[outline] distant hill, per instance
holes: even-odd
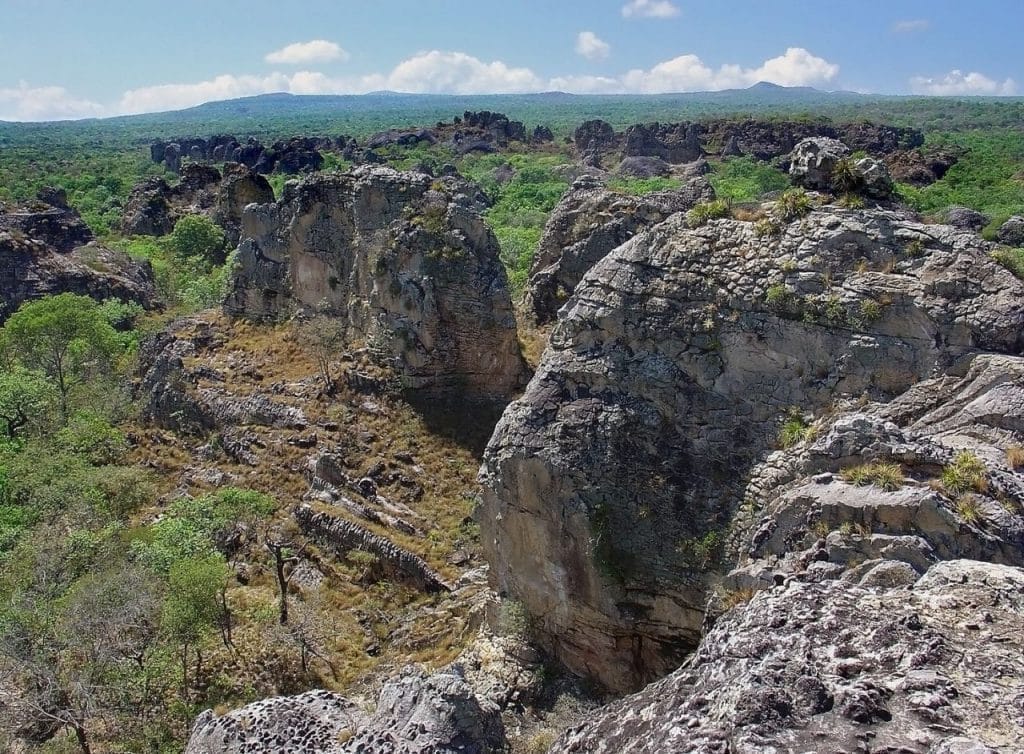
[[[1024,98],[938,98],[868,95],[848,91],[828,92],[808,87],[786,87],[762,81],[746,89],[654,95],[581,95],[559,92],[501,95],[460,95],[412,94],[384,91],[361,95],[296,95],[276,93],[212,102],[177,111],[69,122],[25,124],[0,123],[0,146],[41,138],[104,144],[142,144],[157,138],[230,133],[240,137],[252,135],[265,139],[298,134],[364,136],[383,129],[428,125],[474,110],[498,111],[532,126],[543,123],[565,137],[584,119],[600,118],[619,128],[638,122],[666,122],[728,117],[827,118],[840,121],[871,120],[938,130],[977,127],[1020,127],[1024,120]]]

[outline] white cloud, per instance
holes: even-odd
[[[0,119],[35,120],[154,112],[185,108],[207,102],[277,92],[297,94],[356,94],[385,89],[414,93],[475,94],[537,92],[551,89],[580,93],[655,93],[712,90],[749,86],[762,80],[789,86],[821,84],[833,80],[840,68],[802,48],[790,48],[783,54],[751,68],[726,63],[714,69],[692,53],[661,62],[650,69],[635,69],[618,76],[558,76],[545,81],[529,68],[511,66],[502,61],[486,62],[463,52],[435,50],[418,54],[399,63],[389,72],[357,76],[333,77],[312,69],[290,73],[274,72],[263,75],[224,74],[203,81],[154,85],[125,91],[115,105],[108,107],[74,96],[61,87],[29,88],[25,83],[14,89],[0,89]],[[1011,93],[1015,87],[1011,80],[998,84],[978,74],[963,75],[955,71],[943,80],[917,79],[916,88],[935,93]],[[936,91],[942,88],[973,87],[972,91]]]
[[[785,86],[803,86],[827,83],[838,74],[839,66],[815,56],[803,48],[789,48],[783,55],[767,60],[755,68],[745,68],[736,64],[725,64],[716,69],[710,67],[696,55],[686,54],[658,64],[648,70],[634,69],[616,78],[592,76],[574,76],[558,77],[551,80],[551,88],[578,93],[657,93],[713,90],[746,87],[763,80]]]
[[[911,91],[915,94],[922,94],[939,96],[962,95],[999,95],[1004,96],[1016,94],[1017,88],[1016,82],[1010,77],[1000,82],[976,72],[963,73],[960,69],[955,69],[940,78],[917,76],[910,78]]]
[[[745,74],[754,83],[765,81],[785,86],[804,86],[831,81],[839,73],[839,66],[813,55],[804,48],[788,48],[783,55],[767,60],[759,68]]]
[[[92,117],[103,116],[104,109],[100,104],[71,95],[65,88],[57,86],[32,87],[23,81],[13,88],[0,88],[0,120],[27,121],[59,120]]]
[[[676,16],[680,13],[678,7],[668,0],[631,0],[621,8],[622,15],[627,18],[634,17],[661,18],[668,18]]]
[[[273,64],[296,65],[302,65],[314,63],[321,63],[348,59],[349,54],[336,43],[325,40],[312,40],[310,41],[290,44],[278,50],[272,51],[265,56],[266,62]]]
[[[584,57],[591,60],[597,60],[607,58],[611,48],[609,44],[602,40],[593,31],[581,31],[577,36],[575,47],[575,52]]]
[[[891,31],[895,33],[913,33],[927,30],[930,26],[930,21],[926,19],[910,19],[898,21],[892,24]]]
[[[515,93],[537,91],[543,88],[544,83],[531,69],[511,67],[500,61],[486,63],[470,55],[460,52],[444,52],[435,50],[419,54],[398,64],[387,77],[387,88],[401,92],[424,93],[478,94],[489,93]]]

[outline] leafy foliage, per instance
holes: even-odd
[[[708,177],[718,197],[736,203],[756,201],[769,192],[786,189],[790,184],[788,176],[776,167],[756,160],[749,156],[726,159],[713,165],[713,171]]]

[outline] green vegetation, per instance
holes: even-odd
[[[756,160],[752,157],[743,157],[729,158],[713,164],[713,171],[708,177],[718,197],[733,203],[749,202],[756,201],[767,193],[786,189],[790,184],[788,176],[776,167]]]
[[[191,313],[218,305],[224,296],[228,270],[231,263],[231,257],[222,265],[212,264],[201,256],[180,256],[172,245],[170,237],[158,238],[147,236],[137,236],[126,239],[114,241],[111,246],[127,253],[136,258],[148,260],[152,265],[158,294],[166,306],[181,313]]]
[[[1006,268],[1015,276],[1024,281],[1024,249],[1020,248],[1001,247],[993,251],[991,255],[993,259]]]
[[[950,495],[960,496],[971,490],[984,493],[988,488],[988,483],[986,471],[984,464],[974,453],[965,450],[957,453],[953,462],[944,468],[941,477],[942,486]]]
[[[865,486],[872,485],[888,491],[894,491],[900,489],[905,482],[901,465],[897,463],[873,462],[843,469],[840,475],[844,481],[857,486]]]
[[[783,449],[789,449],[801,442],[813,439],[815,432],[814,427],[808,424],[800,410],[794,408],[789,411],[778,435],[778,444]]]
[[[927,135],[926,146],[967,151],[941,180],[927,187],[919,188],[901,184],[898,189],[907,202],[919,211],[936,215],[953,205],[967,206],[987,214],[992,220],[982,234],[993,241],[995,231],[1010,215],[1024,211],[1024,137],[1018,129],[976,131],[932,133]]]
[[[725,218],[730,216],[730,206],[729,202],[723,199],[718,199],[707,202],[703,202],[699,203],[686,213],[687,225],[692,228],[697,228],[706,224],[712,220]]]
[[[179,258],[197,266],[223,263],[225,240],[224,232],[205,215],[186,215],[178,220],[168,240],[171,249],[177,254]]]
[[[668,177],[635,178],[615,177],[608,181],[607,185],[609,189],[631,195],[640,196],[658,191],[676,190],[682,186],[682,179]]]
[[[467,177],[479,183],[493,200],[493,205],[484,215],[500,242],[502,259],[507,271],[514,297],[524,289],[535,252],[548,217],[568,187],[568,181],[556,172],[557,167],[566,163],[569,159],[562,154],[533,153],[502,155],[470,155],[460,164],[460,168]],[[516,173],[510,182],[501,185],[494,177],[495,169],[508,162]]]

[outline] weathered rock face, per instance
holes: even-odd
[[[183,166],[182,159],[187,157],[192,163],[211,162],[233,162],[240,163],[261,174],[268,174],[275,171],[290,174],[319,170],[324,161],[320,149],[342,149],[348,141],[347,137],[328,138],[306,137],[299,136],[276,142],[268,148],[251,136],[242,144],[236,137],[229,135],[218,135],[207,138],[187,137],[169,141],[158,141],[151,144],[150,151],[152,161],[163,165],[173,172],[180,172]]]
[[[151,178],[143,181],[134,188],[123,210],[122,230],[125,234],[162,236],[171,233],[178,219],[189,214],[204,214],[224,229],[228,245],[233,247],[239,240],[242,209],[249,203],[265,203],[274,201],[273,189],[263,176],[238,163],[225,163],[223,175],[215,168],[208,165],[193,163],[183,167],[179,183],[172,187],[162,178]]]
[[[823,137],[804,139],[795,146],[790,156],[790,176],[794,183],[809,189],[825,191],[831,190],[833,174],[838,163],[849,156],[850,152],[849,148],[839,140]]]
[[[685,123],[667,124],[632,125],[624,131],[623,157],[646,156],[657,157],[674,164],[693,162],[703,156],[703,152],[700,141],[700,130],[698,125]]]
[[[701,636],[709,574],[726,572],[711,565],[741,502],[768,484],[757,465],[773,448],[781,421],[794,405],[810,415],[864,395],[885,401],[980,350],[1019,354],[1024,347],[1024,285],[989,259],[990,245],[949,227],[923,225],[894,210],[850,211],[827,207],[787,226],[779,236],[757,236],[752,225],[727,219],[689,230],[682,215],[673,216],[611,252],[585,276],[560,316],[538,370],[522,398],[508,406],[485,454],[478,518],[495,588],[521,601],[535,620],[541,641],[572,669],[616,689],[634,688],[675,668]]]
[[[943,178],[950,168],[959,161],[960,153],[951,149],[932,148],[928,149],[901,150],[887,155],[885,161],[895,181],[918,186],[925,186]]]
[[[440,672],[430,676],[407,669],[401,677],[386,684],[380,695],[375,714],[369,715],[356,704],[337,694],[325,691],[312,691],[293,697],[281,697],[263,700],[219,717],[209,710],[198,716],[185,754],[356,754],[482,754],[505,750],[505,733],[496,705],[478,701],[465,681],[454,671]]]
[[[587,120],[575,129],[573,139],[576,147],[581,153],[588,152],[603,152],[618,148],[618,139],[612,126],[603,120]]]
[[[587,271],[608,253],[644,229],[663,221],[672,214],[692,208],[696,203],[714,198],[714,191],[704,178],[693,178],[679,191],[665,191],[636,196],[610,191],[599,179],[584,175],[575,182],[556,207],[546,225],[532,264],[527,293],[527,307],[541,323],[551,321]]]
[[[1024,571],[1018,568],[961,560],[936,564],[923,577],[893,589],[845,582],[792,583],[759,593],[752,601],[731,611],[712,628],[690,662],[665,679],[596,713],[586,723],[565,734],[550,751],[619,754],[664,751],[687,753],[793,751],[938,753],[1016,751],[1024,734]]]
[[[1013,216],[1005,221],[999,228],[997,232],[997,238],[999,242],[1011,246],[1024,247],[1024,216]]]
[[[278,204],[251,206],[244,212],[242,241],[224,309],[231,315],[260,320],[280,319],[301,310],[314,310],[348,319],[350,335],[362,338],[392,361],[410,388],[458,392],[476,398],[507,396],[522,381],[524,373],[505,273],[499,260],[497,239],[471,207],[472,199],[454,188],[459,180],[364,166],[344,175],[318,175],[289,186]]]
[[[49,295],[70,292],[89,296],[99,301],[112,298],[136,302],[150,310],[158,305],[152,269],[148,262],[139,262],[123,253],[106,248],[94,242],[92,233],[77,213],[66,206],[61,192],[50,196],[58,205],[42,203],[13,208],[0,214],[0,315],[0,321],[13,313],[23,302]]]

